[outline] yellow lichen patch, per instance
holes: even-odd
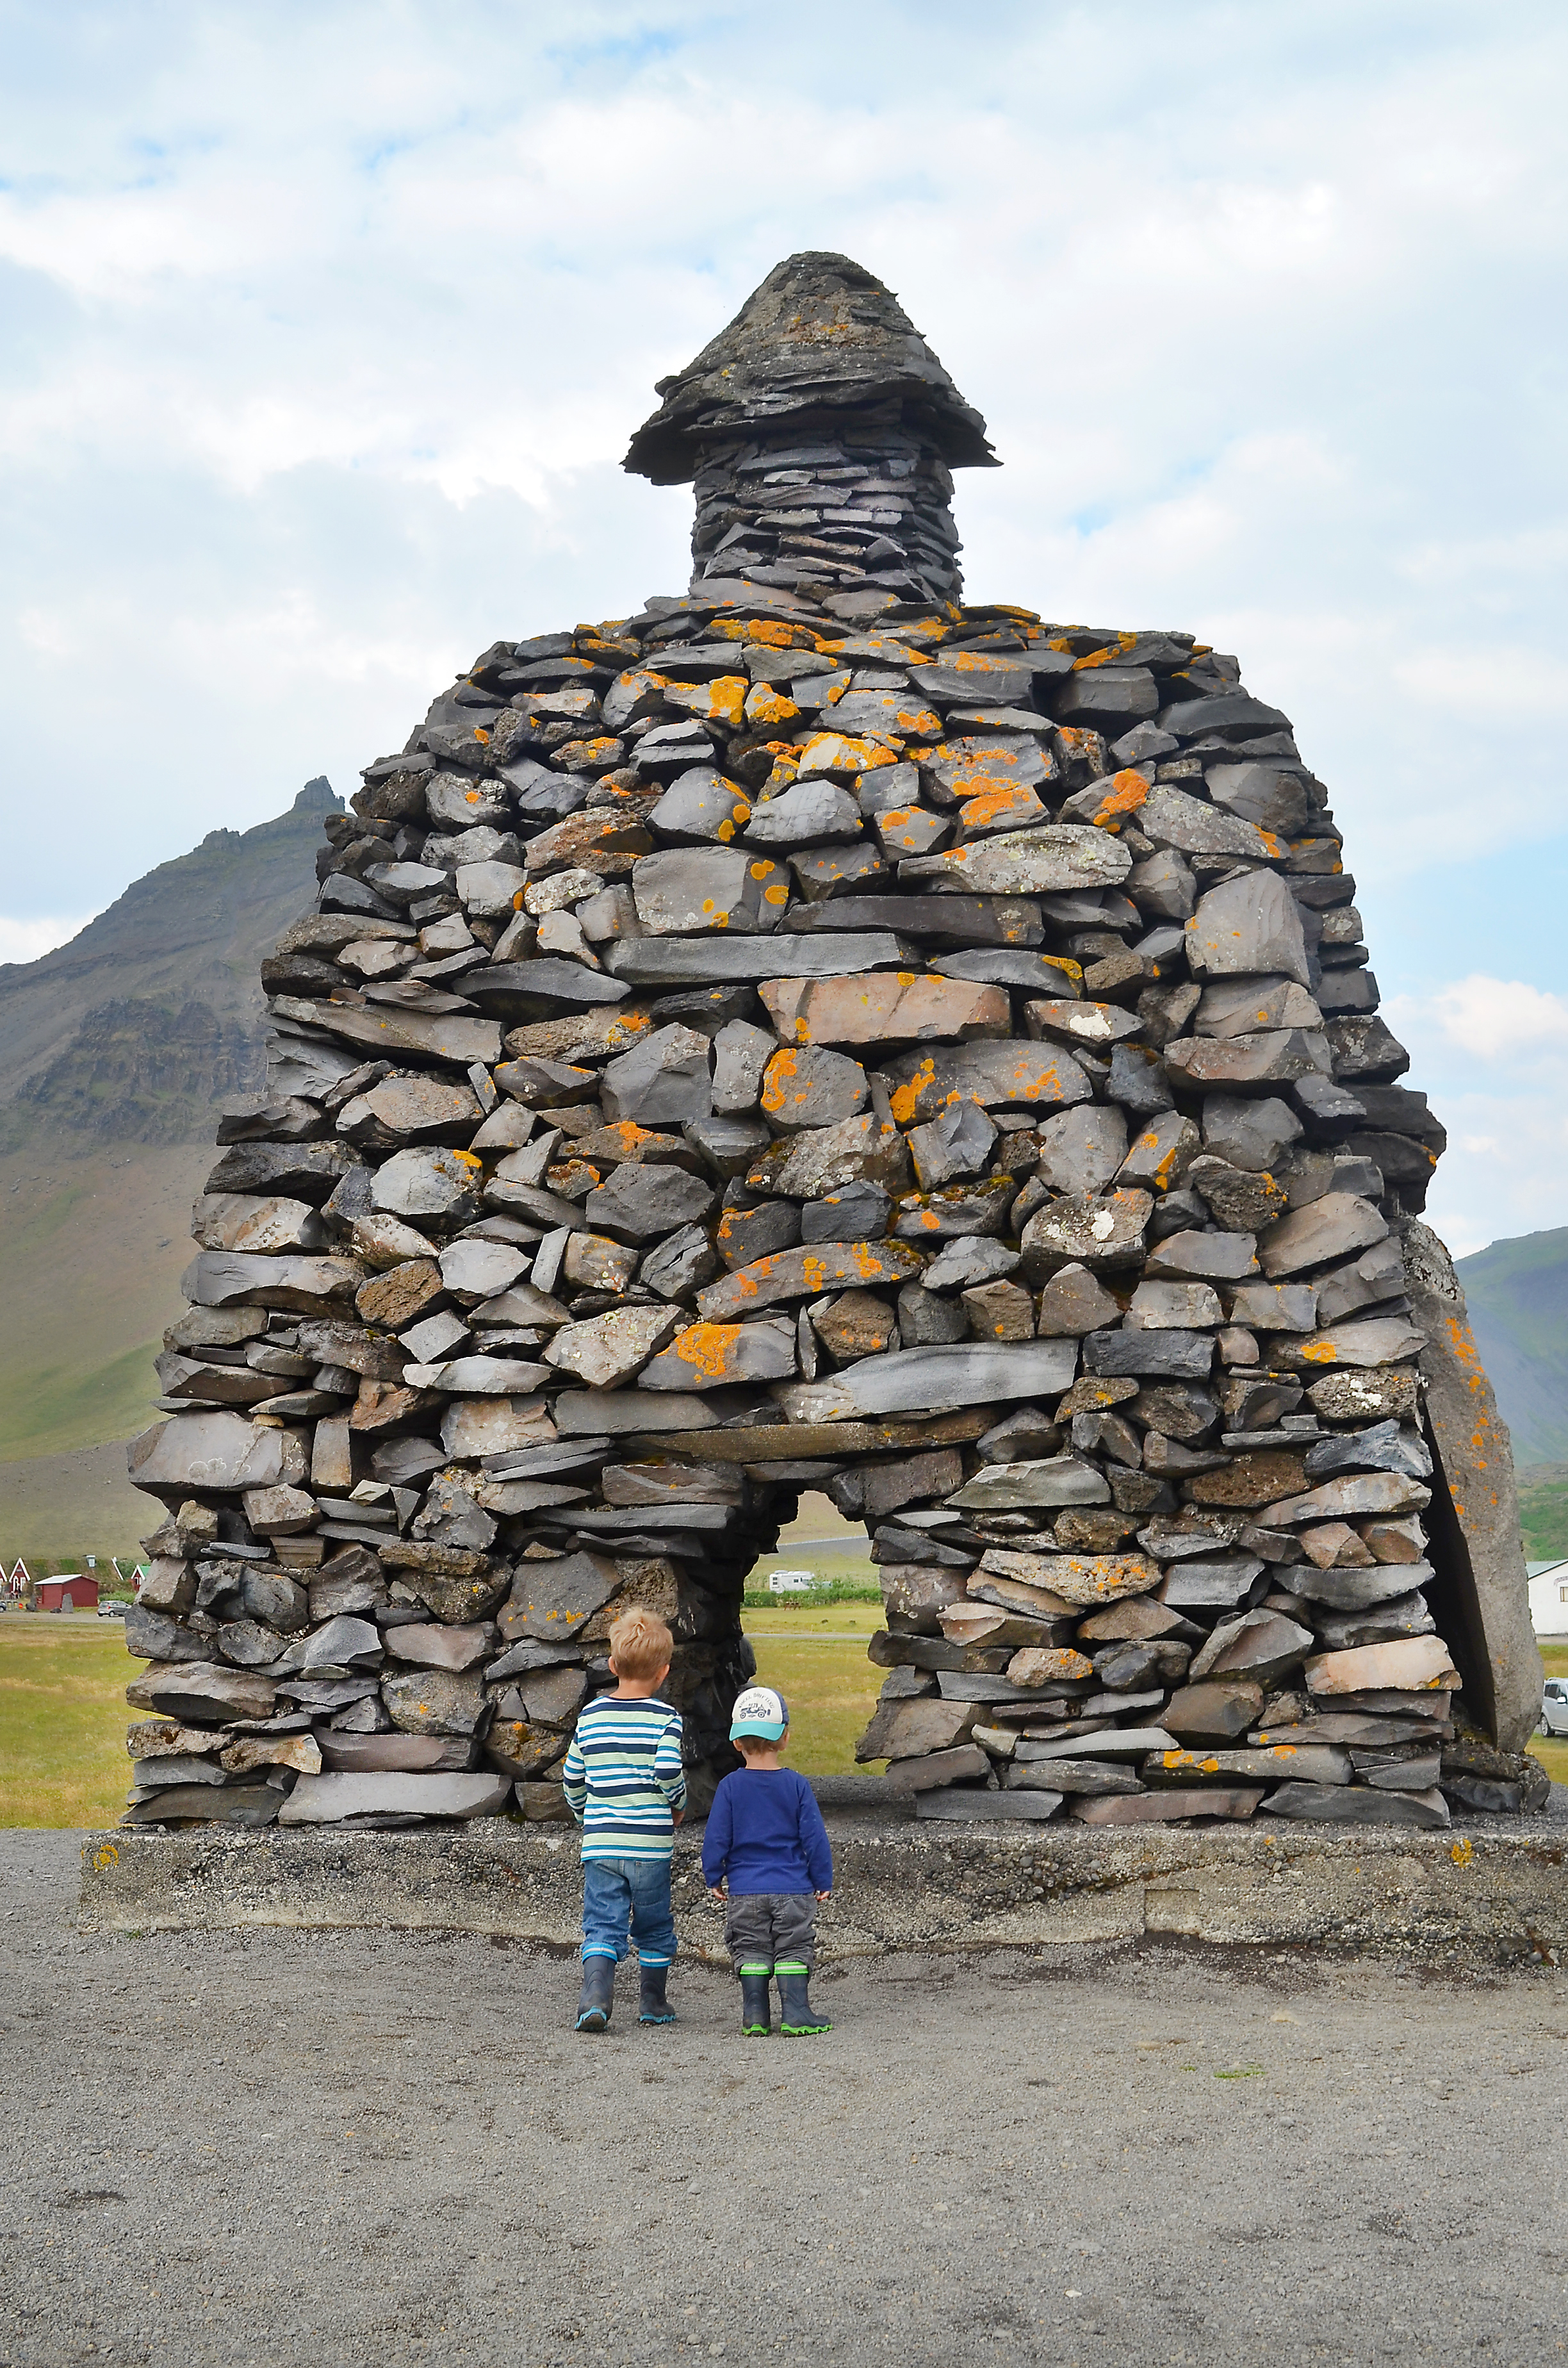
[[[751,688],[748,677],[743,676],[720,677],[709,684],[708,720],[729,724],[733,728],[738,728],[744,719],[745,700]]]
[[[1116,829],[1121,818],[1142,807],[1149,795],[1150,784],[1142,774],[1132,768],[1126,768],[1112,777],[1108,791],[1093,817],[1094,825]]]
[[[631,1158],[642,1144],[653,1139],[654,1131],[643,1128],[634,1121],[629,1120],[609,1123],[603,1132],[613,1137],[625,1156]]]
[[[801,711],[792,700],[768,686],[759,684],[749,694],[745,703],[745,720],[756,728],[766,729],[790,726],[800,719]]]
[[[712,1382],[723,1381],[730,1372],[733,1350],[744,1330],[744,1326],[698,1322],[680,1334],[673,1345],[675,1353],[696,1372]]]
[[[935,1063],[928,1055],[915,1071],[907,1081],[895,1088],[891,1098],[892,1117],[902,1127],[914,1123],[922,1089],[935,1084]]]
[[[799,1103],[806,1098],[804,1093],[789,1091],[798,1074],[798,1062],[793,1052],[786,1047],[774,1055],[768,1063],[760,1099],[763,1109],[776,1114],[790,1102]]]
[[[1075,660],[1074,671],[1085,671],[1119,663],[1132,647],[1137,638],[1133,633],[1124,632],[1109,644]]]
[[[1462,1867],[1470,1865],[1473,1859],[1473,1844],[1467,1839],[1462,1839],[1451,1844],[1449,1855],[1454,1865]]]
[[[1031,788],[1013,781],[993,782],[961,806],[961,819],[966,828],[972,830],[983,829],[1017,818],[1030,810],[1042,811]]]
[[[1327,1338],[1320,1338],[1306,1341],[1301,1345],[1300,1353],[1308,1360],[1314,1363],[1331,1365],[1338,1361],[1336,1350]]]
[[[817,734],[807,742],[800,756],[802,768],[810,771],[835,774],[877,769],[898,761],[892,748],[874,739],[828,732]]]
[[[1289,851],[1287,843],[1273,833],[1261,828],[1259,834],[1263,840],[1268,859],[1276,860],[1285,860]]]
[[[760,859],[752,862],[748,867],[750,877],[759,882],[768,879],[774,874],[776,868],[771,860]]]
[[[763,890],[763,902],[780,907],[788,902],[789,891],[787,886],[775,885]]]

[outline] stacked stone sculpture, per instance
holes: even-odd
[[[886,1600],[882,1698],[859,1750],[935,1814],[1127,1820],[1265,1814],[1445,1823],[1450,1808],[1531,1806],[1545,1782],[1518,1754],[1529,1682],[1506,1576],[1477,1585],[1472,1519],[1448,1484],[1424,1386],[1452,1271],[1416,1218],[1443,1136],[1384,1021],[1326,792],[1232,659],[1178,632],[1108,632],[960,600],[949,469],[991,461],[983,427],[886,290],[845,257],[808,254],[782,264],[638,434],[627,465],[699,488],[692,590],[628,617],[490,646],[326,828],[318,900],[264,964],[273,1030],[267,1099],[226,1115],[161,1374],[164,1419],[131,1446],[131,1475],[166,1508],[127,1645],[152,1664],[133,1683],[131,1822],[383,1823],[562,1808],[555,1775],[618,1609],[636,1600],[667,1617],[698,1791],[726,1765],[729,1703],[754,1667],[737,1617],[745,1574],[812,1487],[868,1524]]]

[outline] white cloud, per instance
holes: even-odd
[[[1387,1016],[1396,1030],[1420,1026],[1424,1019],[1435,1024],[1450,1045],[1482,1061],[1505,1061],[1547,1050],[1568,1052],[1568,998],[1517,980],[1504,980],[1477,973],[1449,985],[1424,1001],[1412,997],[1392,999]]]
[[[0,965],[28,963],[71,940],[86,924],[89,916],[79,918],[20,918],[0,916]]]
[[[689,495],[624,477],[618,461],[660,375],[687,362],[784,253],[842,245],[888,279],[990,426],[1005,468],[960,475],[957,508],[971,592],[1098,623],[1182,625],[1240,656],[1248,688],[1294,715],[1303,750],[1333,791],[1392,1022],[1452,1135],[1432,1205],[1459,1247],[1568,1220],[1568,1000],[1557,994],[1555,936],[1522,924],[1565,825],[1543,729],[1562,705],[1560,635],[1568,543],[1559,485],[1568,18],[1544,0],[1481,14],[1458,0],[1324,0],[1311,12],[1201,0],[1176,16],[1136,0],[993,6],[985,38],[928,0],[799,1],[782,55],[776,17],[724,0],[172,0],[153,13],[87,1],[29,13],[0,87],[0,282],[10,358],[0,362],[0,691],[7,711],[6,900],[19,915],[83,911],[221,824],[244,828],[402,742],[436,689],[494,637],[617,612],[684,582]],[[41,918],[36,941],[0,935],[0,954],[24,960],[76,926]]]

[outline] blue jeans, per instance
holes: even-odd
[[[676,1957],[677,1941],[672,1910],[670,1861],[589,1860],[584,1864],[583,1960],[605,1955],[622,1962],[629,1953],[628,1927],[642,1965],[666,1966]]]

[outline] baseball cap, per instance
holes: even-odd
[[[732,1741],[741,1736],[755,1736],[772,1742],[779,1740],[789,1724],[788,1706],[782,1695],[772,1689],[757,1686],[749,1688],[737,1697],[733,1709],[730,1734]]]

